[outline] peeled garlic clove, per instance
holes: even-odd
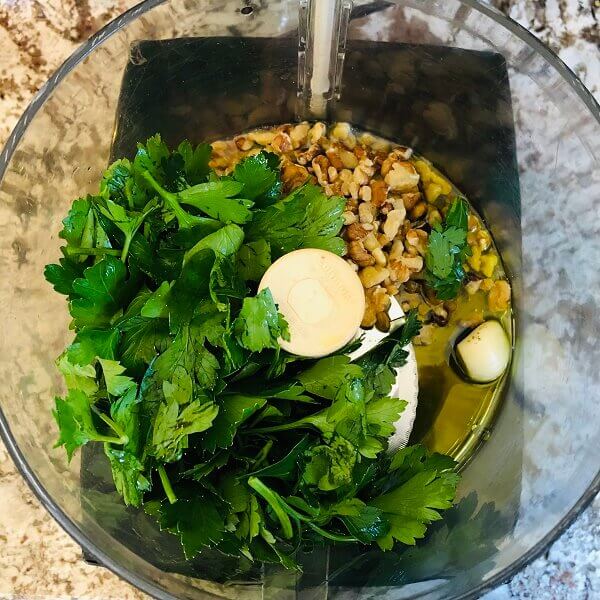
[[[501,376],[506,369],[510,360],[511,346],[505,331],[501,324],[495,320],[489,320],[480,325],[456,345],[456,354],[466,374],[475,382],[484,383],[492,382]]]

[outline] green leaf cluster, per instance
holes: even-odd
[[[277,562],[294,569],[297,550],[314,543],[376,543],[387,549],[397,541],[411,544],[453,499],[456,482],[452,461],[437,459],[419,448],[389,456],[386,443],[406,402],[389,396],[395,369],[405,364],[407,347],[420,324],[412,314],[402,329],[355,364],[343,352],[314,361],[286,354],[278,343],[291,335],[269,289],[258,290],[256,285],[273,259],[298,248],[321,248],[341,254],[343,198],[328,198],[318,186],[305,185],[283,198],[278,157],[264,152],[241,161],[230,175],[220,177],[209,168],[210,146],[183,142],[172,152],[157,134],[140,145],[133,160],[116,160],[104,174],[97,195],[75,200],[59,234],[66,242],[59,263],[46,266],[46,277],[58,292],[66,295],[76,337],[56,361],[65,381],[67,394],[56,398],[54,414],[59,430],[57,445],[65,448],[69,461],[80,446],[100,442],[112,470],[115,487],[127,505],[142,508],[157,519],[161,528],[179,537],[188,558],[208,548],[249,560]]]
[[[426,282],[435,292],[438,299],[443,300],[450,300],[456,298],[465,278],[464,263],[471,252],[467,242],[469,208],[465,198],[456,197],[451,204],[443,224],[435,223],[429,237],[427,252],[425,257],[426,271]]]

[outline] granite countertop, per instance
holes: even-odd
[[[33,496],[13,465],[4,447],[0,442],[0,501],[5,508],[0,513],[0,598],[24,600],[78,598],[86,600],[127,600],[147,597],[105,569],[88,565],[82,561],[80,548],[59,527]],[[137,3],[132,0],[0,0],[0,103],[0,143],[4,143],[20,115],[34,94],[63,60],[92,33],[116,16]],[[600,596],[600,496],[545,554],[506,584],[485,596],[486,600],[503,600],[511,598],[545,600],[591,600]],[[580,77],[596,98],[600,101],[600,30],[598,26],[600,0],[490,0],[499,8],[526,27],[552,48]]]

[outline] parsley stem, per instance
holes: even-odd
[[[117,249],[100,247],[94,248],[88,248],[72,247],[68,246],[64,249],[68,255],[80,255],[101,256],[108,255],[117,256],[121,256],[121,250]]]
[[[255,428],[247,431],[249,433],[253,434],[258,433],[265,433],[281,431],[290,430],[305,427],[313,425],[308,419],[304,418],[293,422],[280,425],[273,426],[261,428]]]
[[[121,427],[114,421],[101,411],[94,406],[92,406],[92,410],[97,414],[99,418],[103,421],[117,434],[118,438],[108,438],[114,443],[125,445],[129,441],[128,437]],[[107,439],[98,441],[108,441]]]
[[[93,440],[98,442],[102,442],[106,443],[111,444],[123,445],[128,440],[123,440],[123,438],[119,437],[100,435],[98,434],[94,436]]]
[[[255,462],[253,466],[255,470],[266,460],[272,448],[273,444],[273,440],[268,440],[261,450],[260,450],[255,459]]]
[[[158,473],[163,487],[170,504],[175,504],[177,501],[177,497],[174,492],[169,479],[165,470],[164,465],[159,465],[157,468]]]
[[[289,539],[293,537],[293,531],[291,522],[288,515],[282,506],[283,502],[279,495],[264,484],[257,477],[250,477],[247,483],[252,488],[268,503],[277,517],[281,525],[282,531],[282,535],[285,539]]]
[[[124,245],[120,255],[120,261],[125,262],[129,249],[131,241],[132,241],[132,236],[128,235],[125,239]]]
[[[186,212],[180,205],[177,194],[172,193],[164,189],[154,178],[148,171],[144,171],[143,176],[151,186],[164,200],[177,219],[180,227],[185,228],[193,226],[197,222],[197,218]]]
[[[350,536],[345,536],[329,532],[312,523],[309,521],[307,521],[308,526],[312,528],[316,532],[322,536],[333,541],[342,542],[348,542],[352,543],[359,542],[357,538]]]
[[[329,532],[312,523],[311,518],[300,513],[287,504],[278,494],[266,486],[257,477],[250,477],[247,484],[251,487],[267,501],[277,516],[282,526],[283,532],[283,536],[288,539],[292,537],[293,533],[290,520],[288,514],[294,518],[304,522],[316,532],[322,536],[333,541],[355,543],[358,539],[351,536],[345,536]]]

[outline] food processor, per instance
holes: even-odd
[[[156,598],[432,598],[475,597],[510,577],[555,539],[600,489],[599,359],[600,241],[597,212],[600,195],[600,108],[564,64],[532,36],[488,6],[472,0],[408,0],[365,2],[342,0],[290,0],[247,2],[236,0],[149,0],[130,10],[94,36],[59,69],[26,110],[0,156],[0,189],[2,278],[0,296],[4,324],[0,428],[13,459],[42,503],[83,549],[84,554]],[[158,131],[171,145],[186,137],[195,143],[229,136],[244,130],[298,119],[344,121],[407,145],[431,159],[470,199],[493,234],[512,284],[515,351],[503,397],[473,421],[465,447],[457,503],[418,545],[388,552],[319,546],[299,558],[302,574],[267,565],[241,571],[237,559],[210,551],[186,562],[176,537],[161,531],[147,514],[121,505],[102,454],[88,448],[68,465],[63,451],[53,448],[57,434],[50,407],[63,387],[53,361],[71,338],[64,302],[43,279],[43,265],[59,253],[61,220],[73,198],[92,192],[110,160],[134,153],[136,142]],[[418,417],[412,438],[419,442],[430,426]],[[422,387],[419,406],[427,406],[433,390]],[[25,249],[25,259],[15,262],[13,245]]]

